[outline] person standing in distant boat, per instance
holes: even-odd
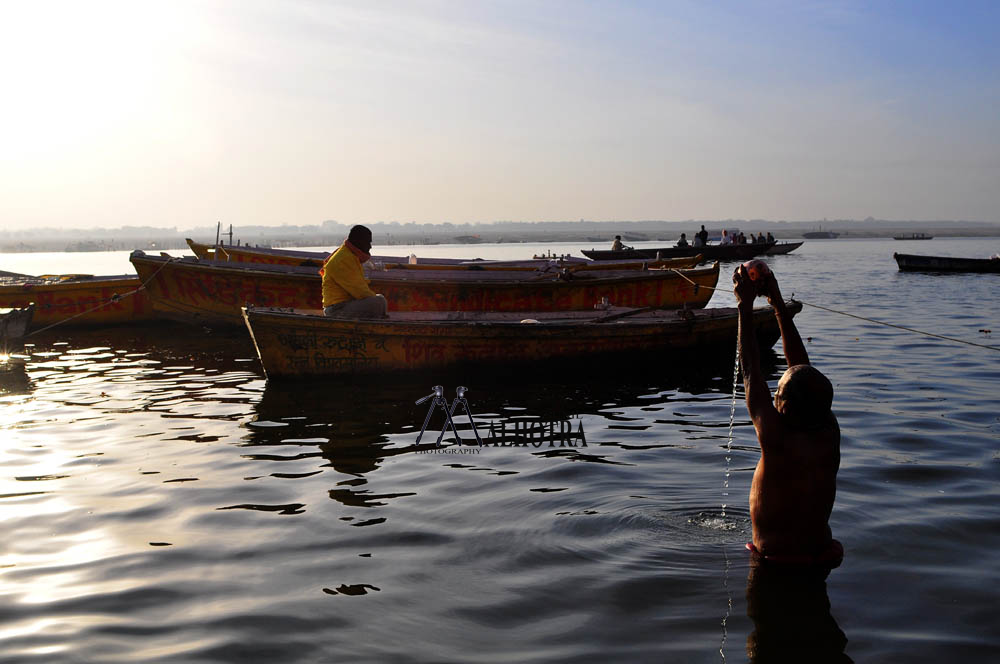
[[[682,233],[679,240],[676,244],[677,247],[685,248],[689,246],[689,245],[686,239],[686,234]]]
[[[706,246],[708,243],[708,233],[703,224],[700,230],[695,236],[696,241],[694,246]]]
[[[616,235],[611,249],[613,251],[622,251],[624,248],[620,235]]]
[[[829,380],[811,365],[801,338],[782,298],[776,279],[771,272],[754,282],[742,264],[734,274],[734,291],[738,304],[738,347],[748,410],[758,437],[761,453],[752,481],[749,500],[753,539],[747,546],[753,553],[755,563],[789,566],[799,569],[828,571],[839,565],[843,557],[843,546],[833,538],[828,524],[836,494],[836,479],[840,461],[840,428],[832,411],[833,387]],[[781,335],[788,368],[780,380],[772,401],[770,389],[760,367],[759,352],[753,322],[753,300],[759,294],[764,294],[773,308]]]
[[[322,278],[322,297],[325,316],[342,318],[387,318],[387,303],[383,295],[374,293],[365,278],[362,264],[370,259],[370,252],[372,245],[372,232],[365,226],[357,225],[352,227],[346,240],[325,262],[320,271]]]

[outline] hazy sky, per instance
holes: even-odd
[[[439,222],[582,219],[864,218],[1000,220],[1000,1],[607,2],[536,0],[423,2],[246,0],[185,2],[0,0],[0,223],[3,227],[237,224],[400,221]]]

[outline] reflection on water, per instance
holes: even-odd
[[[756,661],[772,661],[799,646],[787,639],[810,635],[803,661],[961,658],[989,662],[996,653],[995,590],[982,580],[995,577],[1000,546],[999,422],[994,393],[1000,370],[983,352],[950,347],[807,309],[798,319],[813,358],[834,382],[843,438],[842,463],[831,526],[850,551],[848,561],[824,582],[787,584],[752,572],[743,545],[751,533],[746,498],[758,453],[752,427],[738,402],[731,453],[727,450],[733,357],[690,357],[685,365],[522,367],[513,372],[449,373],[265,384],[248,337],[179,326],[44,333],[33,338],[27,370],[0,378],[0,512],[5,534],[0,550],[0,644],[5,662],[318,661],[720,661],[744,661],[744,636]],[[988,283],[899,276],[880,267],[880,244],[846,243],[815,253],[768,259],[801,296],[878,317],[955,336],[1000,327]],[[444,421],[437,411],[421,444],[415,443],[428,406],[413,403],[440,383],[450,400],[462,384],[485,447],[475,446],[467,417],[455,420],[464,446],[451,439],[430,454]],[[731,458],[729,501],[721,514],[727,456]],[[765,368],[773,382],[784,367],[772,353]],[[732,586],[749,573],[746,597]],[[980,302],[955,312],[946,302]]]
[[[746,589],[747,615],[753,622],[754,629],[747,638],[746,647],[750,661],[759,664],[782,662],[849,663],[853,661],[845,654],[847,638],[832,615],[826,584],[828,570],[809,570],[784,568],[754,559],[751,563]]]

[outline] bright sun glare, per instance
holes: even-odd
[[[128,0],[99,0],[95,2],[14,2],[5,5],[3,25],[0,29],[0,62],[4,72],[5,100],[0,109],[0,135],[4,136],[4,150],[13,162],[51,158],[54,154],[95,149],[109,133],[128,126],[151,107],[163,75],[169,67],[170,38],[180,27],[180,15],[172,3],[132,2]]]

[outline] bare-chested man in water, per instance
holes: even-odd
[[[750,512],[753,529],[752,549],[756,558],[770,563],[831,569],[839,565],[843,556],[842,545],[832,538],[828,522],[835,498],[836,480],[840,459],[840,429],[832,410],[833,389],[829,380],[810,364],[803,342],[787,310],[774,275],[770,272],[755,283],[744,268],[740,266],[733,276],[739,314],[739,349],[748,410],[760,442],[761,456],[753,477],[750,493]],[[765,295],[774,309],[781,335],[788,368],[780,380],[774,398],[760,368],[758,347],[752,322],[753,301],[758,294]]]

